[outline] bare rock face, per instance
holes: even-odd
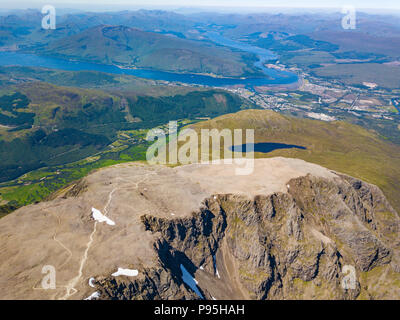
[[[225,165],[213,166],[192,165],[177,168],[153,167],[142,165],[121,165],[98,171],[52,201],[20,209],[15,213],[0,220],[0,241],[2,252],[0,267],[0,281],[6,293],[1,298],[60,299],[83,299],[95,291],[97,299],[365,299],[400,299],[400,218],[377,187],[347,176],[295,159],[274,158],[256,160],[254,176],[238,177],[232,175],[233,169]],[[53,291],[40,289],[40,268],[52,263],[57,270],[57,286]],[[98,207],[115,225],[95,222],[89,212],[92,207]],[[137,269],[138,276],[115,276],[118,267]]]
[[[141,216],[147,230],[160,235],[155,247],[159,255],[159,263],[162,271],[171,275],[163,279],[169,283],[156,283],[161,288],[171,286],[167,291],[171,293],[180,281],[172,276],[179,273],[178,264],[184,264],[190,272],[201,280],[198,286],[204,296],[210,299],[216,295],[224,299],[294,299],[299,298],[334,299],[353,299],[359,297],[364,286],[364,296],[376,298],[400,298],[398,265],[390,266],[394,252],[398,251],[398,236],[400,232],[400,220],[378,188],[346,176],[338,176],[334,181],[310,176],[290,180],[288,187],[290,192],[256,197],[252,201],[238,195],[217,195],[206,200],[201,210],[189,218],[169,220],[148,215]],[[396,281],[390,288],[385,288],[384,281],[372,292],[368,292],[368,282],[364,280],[370,271],[379,267],[385,268],[384,273]],[[347,287],[342,284],[346,275],[341,271],[345,265],[353,266],[356,270],[354,287]],[[138,298],[145,298],[137,288],[131,288]],[[189,298],[185,296],[171,294],[171,298]],[[108,293],[107,298],[119,297]],[[154,282],[147,287],[155,289]],[[157,298],[167,298],[159,294]]]

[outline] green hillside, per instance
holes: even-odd
[[[306,161],[318,164],[333,170],[347,174],[377,185],[382,189],[394,207],[400,212],[400,200],[398,196],[398,187],[400,183],[400,147],[381,139],[374,133],[355,125],[339,121],[330,123],[320,121],[287,117],[271,111],[263,110],[246,110],[233,114],[224,115],[211,120],[202,122],[192,125],[194,129],[199,130],[203,128],[215,128],[220,129],[227,128],[255,129],[255,142],[271,142],[298,145],[308,148],[304,150],[296,149],[276,150],[268,154],[258,153],[254,154],[258,158],[281,156],[302,159]]]
[[[28,82],[16,86],[4,88],[0,91],[0,214],[9,212],[20,206],[44,199],[53,192],[84,176],[95,169],[121,162],[145,160],[149,143],[145,139],[147,131],[154,127],[166,125],[170,120],[179,120],[179,127],[206,117],[214,117],[230,112],[235,112],[250,106],[237,96],[222,90],[201,90],[175,94],[172,88],[168,95],[160,96],[139,95],[118,93],[114,94],[91,89],[83,89],[57,86],[42,82]]]

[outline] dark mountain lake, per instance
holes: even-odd
[[[254,152],[267,153],[271,152],[275,150],[284,149],[300,149],[304,150],[308,149],[302,146],[277,143],[256,143],[254,144],[247,144],[232,146],[230,147],[230,151],[237,152],[252,152],[254,149]]]

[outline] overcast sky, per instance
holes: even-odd
[[[128,8],[141,7],[145,8],[151,6],[160,8],[169,6],[178,7],[228,7],[232,8],[237,7],[273,7],[318,8],[340,8],[346,5],[352,5],[359,8],[394,9],[400,9],[400,0],[306,0],[45,0],[47,1],[39,0],[0,0],[0,8],[38,8],[45,4],[50,4],[66,8],[82,8],[96,10],[96,8],[103,8],[124,7]]]

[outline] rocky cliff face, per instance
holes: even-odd
[[[208,299],[314,299],[353,299],[357,298],[392,299],[400,298],[400,218],[378,188],[348,176],[338,175],[333,179],[308,175],[290,180],[287,193],[277,192],[270,195],[259,195],[250,201],[248,197],[232,194],[217,194],[205,199],[202,208],[188,217],[172,219],[147,215],[140,216],[142,224],[158,238],[153,245],[158,258],[155,266],[145,270],[139,278],[132,280],[103,277],[97,279],[96,285],[103,299],[189,299],[200,298],[182,279],[181,265],[196,279],[198,288],[202,296]]]
[[[253,174],[237,177],[235,164],[196,164],[174,168],[129,163],[98,170],[70,188],[59,193],[54,199],[22,208],[0,220],[0,281],[2,288],[0,299],[84,299],[91,296],[100,299],[365,299],[400,299],[400,218],[378,188],[361,181],[297,159],[272,158],[255,160]],[[43,288],[43,267],[55,269],[54,288]],[[120,275],[119,269],[130,271]],[[99,219],[99,214],[108,219]]]

